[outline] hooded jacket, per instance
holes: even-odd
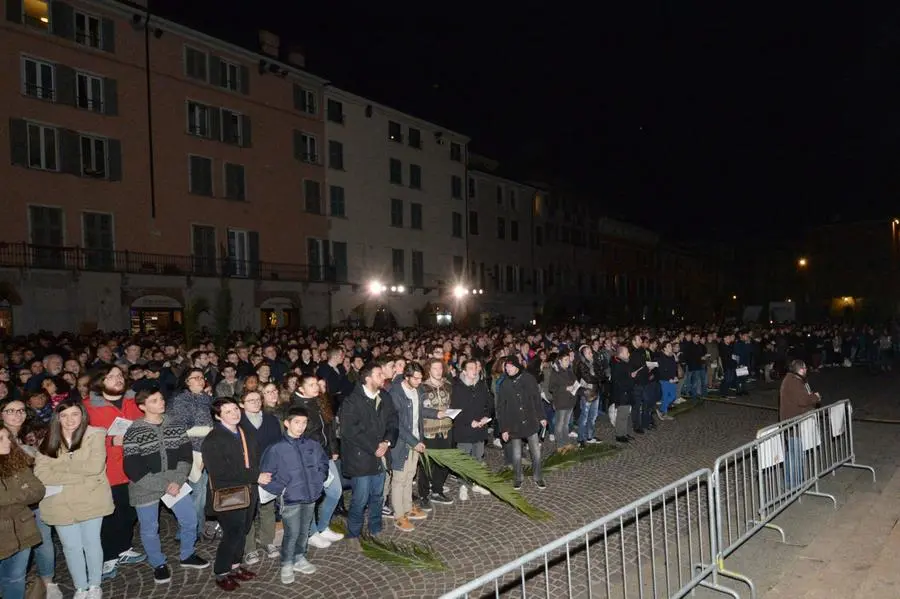
[[[91,426],[106,429],[110,427],[117,417],[133,421],[141,419],[143,414],[134,401],[134,392],[129,390],[124,395],[121,401],[121,407],[116,406],[105,399],[102,395],[91,392],[85,406]],[[124,470],[124,457],[123,446],[113,444],[113,437],[107,435],[105,440],[107,465],[106,474],[111,486],[129,484],[129,479]]]

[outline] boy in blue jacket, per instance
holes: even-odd
[[[294,571],[312,575],[317,569],[306,558],[309,531],[317,502],[327,484],[335,484],[329,478],[329,460],[319,442],[303,437],[308,421],[308,412],[304,407],[293,406],[288,409],[283,422],[285,429],[284,437],[266,450],[262,458],[261,467],[272,476],[270,483],[262,486],[265,491],[280,498],[283,527],[283,539],[280,552],[281,558],[280,576],[282,584],[291,584],[294,580]]]

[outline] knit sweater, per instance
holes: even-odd
[[[206,436],[211,430],[214,423],[210,410],[212,399],[209,395],[203,393],[194,394],[186,390],[173,397],[165,412],[174,421],[182,425],[188,432],[193,447],[193,451],[200,452],[203,441]]]
[[[155,504],[164,495],[169,484],[174,483],[180,486],[186,481],[192,464],[192,446],[183,426],[166,415],[159,426],[143,419],[135,421],[129,428],[124,437],[124,470],[129,479],[129,495],[131,506],[138,507]]]
[[[426,408],[432,408],[438,411],[444,411],[450,407],[451,387],[446,381],[442,381],[438,387],[432,386],[430,382],[425,382],[421,385],[423,392],[423,406]],[[438,436],[448,437],[454,421],[448,418],[440,419],[433,419],[425,418],[423,421],[423,436],[428,439],[432,439]]]

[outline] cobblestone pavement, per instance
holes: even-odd
[[[494,498],[475,495],[470,501],[435,507],[435,511],[411,533],[400,533],[386,520],[385,537],[432,545],[447,564],[448,572],[438,573],[401,569],[370,560],[344,540],[325,550],[310,549],[309,560],[320,569],[312,576],[299,575],[291,587],[279,583],[278,560],[265,559],[255,568],[259,579],[244,584],[229,597],[263,599],[279,597],[376,597],[413,598],[434,597],[586,524],[646,494],[700,468],[710,467],[717,456],[753,438],[758,429],[777,420],[775,412],[768,410],[708,403],[663,424],[657,431],[642,436],[614,456],[546,476],[548,489],[541,491],[527,480],[522,491],[530,501],[554,515],[550,522],[533,522]],[[105,598],[126,599],[225,595],[215,586],[210,570],[182,570],[176,564],[175,520],[165,513],[160,522],[160,531],[173,573],[171,584],[155,585],[148,565],[122,566],[117,577],[103,585]],[[851,369],[818,374],[813,386],[832,397],[854,397],[854,384],[868,393],[877,391],[884,399],[866,399],[871,405],[884,406],[893,401],[894,375],[885,375],[874,384],[864,372]],[[58,578],[67,598],[73,593],[62,557],[58,552]],[[771,390],[758,389],[749,397],[750,403],[771,404]],[[612,443],[612,429],[601,414],[598,437]],[[212,559],[216,544],[204,540],[198,546],[198,553]],[[499,450],[490,449],[487,460],[496,467],[501,459]],[[141,544],[135,531],[135,546]]]

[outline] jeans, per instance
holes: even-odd
[[[101,530],[103,518],[99,517],[69,525],[59,525],[55,527],[61,543],[69,572],[76,590],[86,590],[90,587],[100,586],[101,582],[103,562],[103,551],[101,543]]]
[[[804,454],[800,437],[794,436],[789,436],[786,438],[787,446],[787,452],[785,456],[785,483],[788,490],[791,490],[801,485],[804,480]]]
[[[31,552],[31,548],[26,548],[5,558],[0,561],[0,589],[3,599],[23,599],[25,595],[27,566]]]
[[[261,546],[266,546],[274,543],[275,529],[276,525],[278,500],[273,500],[265,504],[257,504],[257,515],[252,522],[249,532],[246,536],[244,550],[245,555],[257,549],[257,536]]]
[[[196,483],[188,481],[192,491],[191,496],[195,509],[197,524],[198,536],[206,520],[205,510],[206,506],[207,496],[208,474],[205,468],[201,474],[200,478]]]
[[[38,576],[43,579],[53,580],[55,570],[55,549],[52,540],[52,528],[41,519],[39,508],[34,510],[36,524],[42,537],[42,542],[33,548]]]
[[[722,382],[720,386],[720,393],[727,396],[736,385],[736,373],[735,369],[725,369]]]
[[[656,382],[652,382],[644,387],[643,394],[641,401],[641,422],[642,428],[648,428],[653,426],[653,414],[656,405],[660,398],[660,387]]]
[[[471,443],[457,443],[457,448],[465,454],[470,456],[481,463],[484,460],[485,442],[481,441]]]
[[[687,387],[688,397],[696,399],[706,394],[703,391],[706,381],[706,374],[704,370],[688,370],[685,379],[685,387]]]
[[[160,501],[153,504],[137,507],[136,509],[140,527],[140,538],[150,566],[156,568],[166,563],[166,556],[162,551],[159,533],[159,521]],[[172,510],[177,520],[179,527],[178,535],[180,546],[179,557],[182,561],[193,555],[197,538],[196,514],[193,503],[189,498],[185,497],[173,505]]]
[[[542,480],[541,463],[541,446],[538,433],[533,433],[527,439],[531,455],[533,475],[535,481]],[[511,438],[509,442],[514,473],[514,481],[521,484],[523,478],[522,465],[522,445],[523,439],[517,438]]]
[[[351,478],[351,503],[348,515],[348,538],[356,538],[361,535],[365,514],[366,507],[368,507],[369,515],[369,524],[368,529],[370,534],[377,535],[382,531],[382,492],[384,485],[385,473],[381,473],[365,476],[359,476]]]
[[[569,440],[568,434],[573,412],[572,408],[566,409],[557,409],[554,424],[554,432],[557,446],[572,444]]]
[[[133,542],[133,528],[137,518],[135,509],[131,506],[128,491],[128,483],[124,484],[111,486],[111,492],[114,505],[114,512],[104,517],[101,529],[101,541],[105,561],[117,560],[122,553],[132,548]]]
[[[582,443],[595,437],[595,425],[598,414],[600,401],[599,399],[589,402],[583,399],[581,400],[581,409],[578,422],[578,441]]]
[[[625,403],[627,404],[617,405],[615,424],[615,431],[616,437],[626,437],[628,434],[628,425],[630,413],[632,409],[631,403]]]
[[[325,532],[328,528],[335,509],[342,495],[342,490],[340,476],[335,461],[329,460],[329,472],[333,476],[333,480],[329,486],[324,488],[323,496],[319,503],[317,512],[314,516],[310,530],[310,534]]]
[[[292,565],[296,557],[305,557],[307,550],[307,545],[316,506],[315,502],[309,503],[283,504],[281,509],[283,528],[283,538],[281,548],[281,566]],[[378,511],[380,517],[380,506]]]
[[[642,429],[641,414],[641,410],[643,401],[645,385],[635,384],[631,393],[631,410],[632,426],[634,430],[638,430]]]
[[[661,393],[661,407],[660,411],[665,415],[676,398],[676,384],[668,381],[661,381],[659,382]]]

